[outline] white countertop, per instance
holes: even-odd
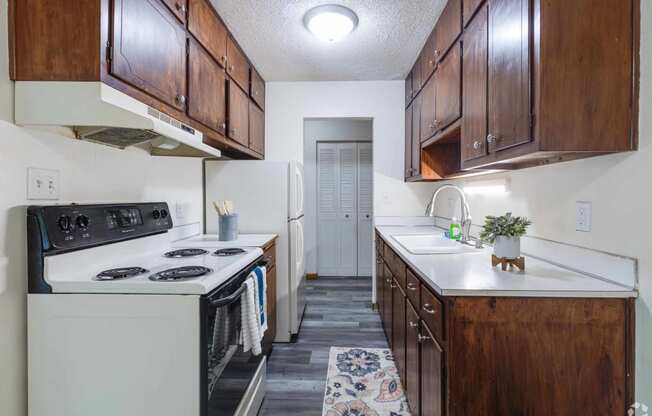
[[[629,288],[565,269],[531,257],[526,256],[526,270],[522,272],[502,271],[500,267],[491,267],[491,248],[480,249],[476,252],[452,254],[418,255],[412,254],[391,237],[394,235],[417,234],[443,234],[441,228],[421,226],[416,227],[394,226],[380,226],[376,228],[382,237],[410,268],[416,273],[434,290],[442,296],[507,296],[530,297],[581,297],[622,298],[637,297],[637,291],[633,288]]]
[[[190,248],[199,247],[213,247],[218,248],[241,247],[263,247],[278,236],[275,234],[239,234],[238,240],[226,241],[220,241],[216,234],[203,234],[198,236],[192,237],[174,242],[173,245],[176,247],[186,247]]]

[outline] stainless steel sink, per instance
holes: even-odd
[[[392,238],[402,246],[409,252],[413,254],[449,254],[477,252],[478,249],[447,238],[439,234],[415,234],[413,235],[392,235]]]

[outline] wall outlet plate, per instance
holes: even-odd
[[[59,198],[60,172],[58,170],[34,168],[27,168],[27,200],[58,200]]]
[[[589,232],[591,231],[592,210],[592,206],[591,202],[583,201],[576,201],[576,231]]]

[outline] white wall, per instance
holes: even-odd
[[[305,179],[305,239],[306,273],[317,273],[317,176],[316,172],[317,150],[317,141],[368,141],[373,139],[372,120],[366,119],[339,119],[310,119],[305,121],[303,142],[304,152],[303,158]]]
[[[636,302],[636,396],[638,401],[652,405],[652,247],[649,241],[652,235],[652,195],[650,184],[652,176],[652,23],[652,2],[641,1],[641,68],[640,91],[640,148],[638,152],[606,156],[501,174],[466,182],[478,185],[493,185],[502,181],[511,181],[511,192],[497,195],[470,195],[469,201],[474,224],[481,225],[485,216],[512,211],[516,214],[530,217],[534,223],[529,233],[531,235],[638,258],[639,264],[640,297]],[[591,201],[593,210],[592,229],[589,233],[575,231],[575,201]],[[448,217],[452,216],[446,202],[437,213]],[[445,202],[448,196],[442,195]]]
[[[0,0],[0,258],[8,257],[8,265],[4,269],[0,259],[0,416],[25,416],[26,412],[26,265],[25,210],[27,204],[44,201],[26,201],[26,167],[37,167],[59,169],[61,174],[61,200],[56,202],[169,201],[175,214],[174,203],[181,203],[185,208],[184,218],[174,218],[176,225],[202,221],[202,180],[201,161],[196,159],[153,158],[139,150],[120,151],[94,144],[84,143],[41,131],[30,130],[13,125],[12,93],[13,87],[8,77],[7,46],[7,0]]]
[[[426,200],[430,195],[433,186],[429,184],[404,184],[404,81],[367,81],[361,82],[272,82],[267,84],[266,97],[266,159],[287,161],[292,160],[303,161],[303,152],[304,118],[371,118],[373,123],[374,199],[374,216],[402,216],[423,215]]]

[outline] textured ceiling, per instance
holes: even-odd
[[[316,81],[391,80],[404,78],[423,45],[443,7],[445,0],[235,0],[211,0],[227,25],[263,77],[268,81]],[[345,5],[353,10],[360,17],[359,27],[344,40],[336,43],[322,43],[304,28],[302,21],[305,12],[314,6],[333,3]]]

